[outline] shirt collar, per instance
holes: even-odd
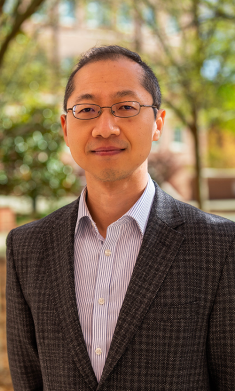
[[[141,197],[137,201],[121,218],[116,221],[121,222],[127,218],[125,217],[129,217],[135,220],[141,232],[142,236],[144,235],[149,215],[155,193],[155,187],[151,178],[148,173],[148,182],[146,187]],[[85,187],[82,191],[80,196],[78,212],[78,216],[75,231],[76,235],[79,223],[82,218],[87,216],[90,220],[93,226],[96,226],[91,216],[86,203],[86,199],[87,187]],[[113,223],[114,224],[117,222]]]
[[[155,193],[155,187],[151,178],[149,174],[148,175],[148,182],[146,187],[142,195],[126,214],[123,216],[128,216],[134,219],[137,223],[139,227],[142,234],[143,235],[144,235],[148,220],[150,211]]]

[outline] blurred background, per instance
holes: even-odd
[[[159,79],[163,97],[162,107],[167,110],[165,129],[159,142],[154,142],[149,160],[149,171],[151,176],[167,192],[176,198],[192,204],[206,211],[224,216],[235,221],[235,4],[233,0],[182,0],[178,2],[171,0],[128,0],[120,2],[116,0],[96,1],[76,0],[0,0],[0,391],[12,390],[6,351],[5,300],[5,239],[10,229],[46,215],[61,206],[74,200],[79,194],[85,183],[84,171],[75,164],[63,140],[60,124],[64,90],[68,78],[81,53],[94,46],[118,44],[138,52],[153,69]]]

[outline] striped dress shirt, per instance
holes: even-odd
[[[79,318],[88,353],[98,382],[101,377],[112,339],[119,314],[130,280],[143,238],[155,192],[154,185],[149,175],[148,183],[143,193],[139,199],[128,212],[115,222],[108,226],[106,237],[105,239],[101,236],[89,212],[86,202],[86,186],[82,191],[79,204],[78,215],[75,231],[74,252],[74,271],[76,299]]]

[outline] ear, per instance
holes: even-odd
[[[67,127],[67,116],[64,114],[62,114],[60,118],[61,120],[61,125],[63,130],[64,138],[66,145],[69,146],[68,142]]]
[[[158,141],[162,133],[163,129],[164,123],[166,112],[165,110],[161,109],[162,110],[158,110],[156,120],[155,126],[155,130],[153,136],[153,141]]]

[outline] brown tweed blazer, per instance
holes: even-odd
[[[79,321],[75,296],[73,265],[74,234],[79,199],[42,219],[11,231],[7,240],[7,339],[10,368],[15,391],[88,391],[92,390],[115,391],[182,391],[235,390],[235,224],[225,219],[205,213],[191,206],[173,199],[156,186],[156,194],[143,241],[119,317],[100,383],[98,384],[88,356]]]

